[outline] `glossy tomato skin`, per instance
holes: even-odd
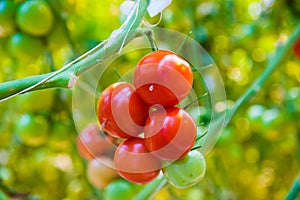
[[[195,141],[197,132],[195,123],[192,117],[183,109],[176,107],[164,109],[159,109],[152,112],[147,120],[144,132],[145,136],[145,143],[147,150],[162,160],[176,160],[181,158],[187,154],[193,146]]]
[[[80,155],[84,158],[88,160],[94,159],[94,158],[107,152],[111,149],[113,148],[113,144],[110,143],[109,139],[106,138],[102,132],[101,134],[100,128],[95,124],[89,124],[87,127],[82,130],[78,138],[77,139],[77,148]]]
[[[165,107],[169,107],[177,104],[187,96],[190,91],[192,87],[193,79],[193,74],[192,69],[188,62],[173,52],[166,50],[158,50],[148,54],[141,59],[137,65],[134,74],[134,85],[137,89],[138,94],[141,96],[144,101],[150,105],[159,104]]]
[[[135,91],[133,86],[131,84],[124,82],[119,82],[111,85],[104,90],[99,99],[97,107],[99,121],[102,125],[104,130],[108,132],[111,136],[119,138],[126,138],[135,137],[142,133],[144,125],[148,115],[149,106],[143,101]]]
[[[178,188],[184,189],[192,186],[196,184],[201,181],[204,177],[206,169],[206,165],[205,160],[201,153],[199,151],[195,150],[194,151],[190,151],[186,156],[179,160],[178,160],[163,168],[163,173],[169,183]]]
[[[294,55],[298,57],[299,59],[300,57],[300,36],[296,41],[293,46],[293,51]]]
[[[143,184],[147,183],[151,181],[158,176],[161,168],[161,161],[151,154],[147,152],[144,141],[144,139],[140,138],[131,138],[127,139],[120,144],[116,150],[114,158],[115,166],[119,175],[125,179],[133,183],[139,184]]]

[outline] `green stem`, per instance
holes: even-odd
[[[153,32],[151,30],[147,30],[149,31],[145,32],[146,35],[148,40],[151,47],[152,52],[153,51],[157,51],[158,49],[157,45],[154,38],[153,39],[154,35],[153,37]]]
[[[134,198],[134,200],[144,200],[148,199],[153,196],[157,192],[166,184],[166,180],[162,174],[160,174],[155,180],[145,186]]]
[[[87,70],[101,63],[107,58],[111,56],[120,50],[126,44],[140,33],[138,28],[142,20],[149,2],[149,0],[138,0],[132,12],[129,17],[125,22],[119,29],[114,32],[115,34],[106,40],[101,43],[93,49],[78,58],[65,66],[59,70],[52,73],[34,76],[23,79],[16,80],[0,84],[0,102],[21,93],[29,92],[30,91],[48,88],[63,87],[61,88],[71,87],[76,80],[76,76],[78,76],[83,73]]]
[[[294,182],[292,186],[291,187],[291,188],[286,197],[285,200],[295,200],[297,198],[300,191],[300,178],[298,177]]]
[[[54,72],[46,74],[38,75],[17,80],[6,82],[0,84],[0,100],[25,89],[33,85],[38,83],[42,80],[53,74]],[[69,74],[64,73],[53,78],[38,86],[31,90],[31,91],[49,88],[53,88],[57,87],[66,88],[68,85],[70,78]]]

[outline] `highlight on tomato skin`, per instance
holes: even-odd
[[[133,86],[129,83],[123,82],[118,82],[111,85],[104,90],[100,96],[98,101],[97,110],[98,119],[104,130],[112,136],[119,138],[125,138],[136,137],[143,132],[143,128],[148,115],[149,106],[143,101],[135,91]]]
[[[151,181],[157,177],[161,169],[161,164],[160,160],[151,154],[147,152],[145,145],[144,139],[140,138],[130,138],[123,141],[118,147],[115,153],[114,160],[115,166],[119,175],[125,179],[133,183],[140,184],[145,184]]]
[[[149,117],[147,120],[144,132],[145,139],[145,143],[147,150],[157,157],[162,160],[177,160],[183,157],[190,151],[194,144],[196,137],[197,132],[196,125],[193,119],[184,109],[177,107],[172,107],[174,108],[160,109],[156,110],[150,113]]]
[[[160,104],[165,107],[169,107],[173,106],[177,104],[185,98],[189,93],[192,87],[193,81],[193,74],[192,69],[189,63],[181,57],[175,53],[168,50],[158,50],[148,54],[141,59],[137,65],[134,74],[134,78],[133,82],[136,89],[138,93],[144,101],[150,105]]]

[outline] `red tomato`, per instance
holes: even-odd
[[[295,55],[296,56],[299,58],[300,58],[300,36],[296,41],[293,46],[293,52]]]
[[[147,183],[151,181],[158,176],[161,168],[161,164],[159,159],[154,156],[146,151],[145,142],[144,144],[144,139],[140,138],[130,138],[122,142],[118,147],[115,153],[114,160],[115,164],[118,174],[128,181],[138,184],[143,184]]]
[[[145,136],[145,144],[148,151],[153,153],[154,155],[163,160],[177,160],[181,158],[187,154],[193,146],[196,138],[196,132],[197,132],[195,123],[192,117],[183,109],[176,107],[165,109],[159,109],[152,112],[147,120],[144,132]]]
[[[192,69],[188,62],[173,52],[165,50],[158,50],[148,54],[141,59],[137,65],[134,74],[134,85],[137,89],[138,94],[140,95],[145,102],[151,105],[159,104],[165,107],[173,106],[177,104],[187,96],[190,91],[192,87],[193,79],[193,74]]]
[[[135,91],[133,86],[131,84],[123,82],[119,82],[111,85],[104,90],[99,99],[97,108],[99,121],[102,125],[104,130],[108,132],[112,136],[120,138],[126,138],[135,137],[139,135],[143,130],[144,125],[148,115],[149,106],[143,101]]]
[[[86,159],[89,160],[93,159],[100,155],[105,153],[112,149],[114,145],[110,143],[110,142],[101,132],[99,128],[96,124],[91,124],[84,128],[77,139],[77,148],[80,155]]]

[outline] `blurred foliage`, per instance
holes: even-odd
[[[300,61],[291,52],[279,68],[270,78],[258,94],[242,107],[222,134],[212,152],[206,157],[207,173],[203,181],[190,189],[182,190],[176,189],[168,185],[157,194],[154,199],[270,199],[283,199],[294,179],[299,172],[300,158],[300,88]],[[6,199],[7,187],[21,193],[37,195],[43,199],[100,199],[102,191],[91,186],[86,179],[85,162],[79,156],[75,146],[77,134],[71,116],[71,90],[54,90],[45,101],[36,93],[34,98],[23,95],[0,104],[0,199]],[[300,18],[300,0],[227,0],[188,0],[186,1],[175,1],[164,11],[160,27],[172,29],[186,34],[192,30],[194,38],[207,50],[214,59],[222,75],[227,92],[228,102],[234,101],[251,83],[261,73],[269,59],[273,56],[276,46],[286,39]],[[59,68],[75,57],[91,48],[109,36],[113,30],[119,27],[123,20],[119,8],[122,0],[98,0],[74,1],[74,5],[54,4],[58,2],[73,2],[66,0],[49,1],[54,11],[57,28],[62,33],[58,33],[54,43],[48,45],[48,52],[28,62],[16,59],[8,53],[8,37],[0,38],[0,82],[52,71]],[[33,147],[23,144],[16,132],[16,121],[24,113],[42,117],[46,120],[49,126],[48,138],[39,147]],[[159,19],[146,17],[148,21],[154,23]],[[40,37],[46,45],[47,37]],[[62,46],[56,45],[62,42]]]

